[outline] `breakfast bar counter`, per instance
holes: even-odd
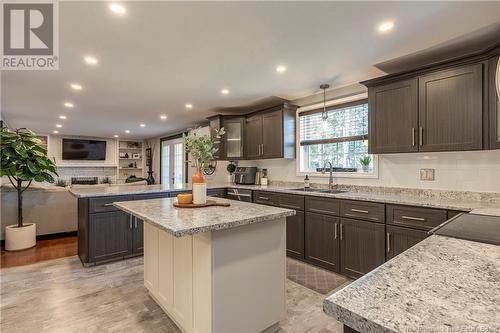
[[[184,332],[274,332],[285,315],[285,296],[286,264],[285,257],[286,217],[296,215],[294,210],[273,207],[223,199],[215,199],[219,202],[230,202],[230,207],[177,208],[173,206],[174,198],[155,199],[115,202],[116,207],[144,221],[144,283],[151,296]]]

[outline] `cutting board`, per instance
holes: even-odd
[[[175,202],[173,203],[174,207],[183,208],[201,208],[214,206],[229,207],[230,205],[230,203],[226,202],[217,202],[213,200],[207,200],[205,204],[197,204],[191,203],[185,204],[181,204],[177,202]]]

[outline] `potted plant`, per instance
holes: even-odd
[[[369,167],[371,162],[371,157],[368,155],[365,156],[359,159],[359,163],[361,164],[363,172],[367,172],[369,171]]]
[[[47,157],[47,151],[40,140],[30,130],[23,128],[12,131],[7,128],[1,128],[0,135],[0,153],[1,163],[0,176],[6,176],[17,191],[18,207],[17,224],[6,226],[5,239],[5,246],[8,251],[27,249],[36,245],[36,223],[31,223],[27,224],[23,223],[23,192],[31,185],[32,181],[54,183],[53,175],[57,175],[55,164]]]
[[[199,128],[190,129],[187,134],[183,134],[183,140],[186,150],[190,155],[190,159],[189,163],[196,168],[196,172],[192,175],[193,191],[193,202],[196,204],[202,204],[206,203],[206,185],[203,173],[203,171],[214,159],[215,154],[218,150],[217,144],[219,143],[221,138],[225,133],[223,128],[217,130],[214,137],[204,134],[199,134]]]

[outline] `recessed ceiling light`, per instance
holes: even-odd
[[[59,118],[60,119],[64,120],[68,118],[64,115],[60,115]]]
[[[390,30],[394,27],[394,22],[390,21],[386,22],[385,22],[381,24],[380,24],[378,28],[379,32],[386,32]]]
[[[82,90],[82,86],[80,84],[76,83],[72,83],[71,86],[72,89],[75,90]]]
[[[229,90],[227,89],[222,89],[221,92],[221,94],[225,95],[229,94]]]
[[[89,56],[85,56],[84,59],[84,61],[88,64],[94,65],[98,63],[98,61],[95,57]]]
[[[70,102],[64,102],[64,106],[67,108],[73,108],[74,106],[74,104]]]
[[[115,134],[114,137],[114,138],[118,138],[119,136]]]
[[[113,3],[109,5],[109,9],[113,12],[117,14],[121,14],[122,15],[126,13],[126,11],[125,7],[121,5],[116,3]]]
[[[167,116],[165,115],[160,115],[160,119],[165,120],[167,119]]]
[[[58,128],[62,128],[62,124],[56,124],[55,126]]]
[[[143,123],[142,124],[141,122],[140,127],[145,127],[147,125]]]
[[[286,66],[282,65],[280,65],[276,67],[276,71],[279,73],[282,73],[286,71],[287,70]]]
[[[125,133],[129,134],[130,132],[130,130],[125,130]]]
[[[185,104],[185,108],[188,109],[192,109],[193,107],[193,105],[188,103],[189,104]]]
[[[57,130],[53,130],[54,135],[55,134],[58,134],[60,132]]]

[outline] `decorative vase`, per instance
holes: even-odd
[[[200,170],[197,170],[192,176],[192,182],[193,184],[200,183],[205,183],[205,180],[203,174]]]
[[[369,170],[369,166],[367,166],[363,165],[362,168],[363,172],[367,173]]]
[[[25,224],[20,229],[17,224],[13,225],[6,226],[5,233],[5,249],[8,251],[15,251],[27,249],[36,246],[36,224],[31,223],[29,224]]]
[[[196,204],[206,204],[207,190],[207,185],[204,178],[203,173],[199,169],[193,174],[192,178],[193,194],[193,203]]]

